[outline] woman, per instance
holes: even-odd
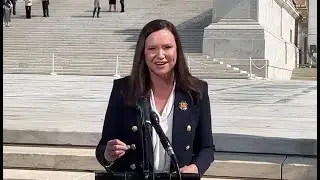
[[[164,132],[171,142],[174,151],[177,157],[181,173],[198,173],[202,176],[214,160],[214,152],[215,148],[212,135],[210,105],[208,93],[208,84],[192,76],[188,70],[180,39],[176,30],[173,24],[165,20],[154,20],[145,25],[140,34],[136,47],[131,75],[121,79],[115,80],[109,101],[102,133],[102,137],[96,149],[96,156],[101,165],[110,170],[121,172],[126,171],[141,171],[142,154],[141,137],[140,129],[141,125],[140,114],[136,107],[139,97],[150,95],[150,102],[151,110],[157,113],[160,118],[160,124]],[[153,159],[149,160],[150,167],[157,171],[175,171],[159,140],[158,136],[153,129],[152,138],[152,144],[148,144],[148,147],[153,149]]]
[[[99,18],[99,16],[101,5],[101,0],[94,0],[94,5],[93,18],[94,18],[96,10],[97,10],[97,18]]]
[[[27,19],[31,19],[31,14],[32,0],[24,0],[25,2],[26,16]]]
[[[12,4],[10,0],[6,0],[3,5],[4,14],[4,18],[3,19],[5,27],[9,27],[10,26],[11,18],[11,14]]]
[[[111,6],[113,5],[114,6],[114,10],[116,13],[116,0],[109,0],[109,12],[111,12]]]

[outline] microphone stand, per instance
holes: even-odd
[[[148,144],[153,143],[148,141],[151,139],[152,129],[151,125],[148,121],[147,123],[145,118],[143,118],[142,125],[142,146],[143,162],[142,160],[143,166],[143,171],[144,177],[146,180],[148,179],[150,174],[153,174],[153,170],[154,169],[150,168],[148,160],[150,155],[151,154],[152,156],[152,153],[149,152],[147,146]],[[154,179],[154,178],[155,177],[151,178]]]
[[[151,174],[153,175],[153,170],[150,166],[148,160],[149,162],[149,159],[150,155],[154,155],[149,150],[147,145],[153,143],[149,141],[152,139],[152,128],[150,118],[150,105],[149,101],[147,97],[143,97],[141,98],[140,98],[137,104],[137,106],[139,110],[141,119],[142,119],[141,124],[141,138],[142,148],[142,152],[143,160],[142,158],[143,171],[141,172],[145,180],[149,180],[149,175]],[[154,180],[154,176],[152,176],[152,180]]]
[[[159,123],[159,116],[153,111],[150,112],[151,123],[159,137],[161,143],[164,149],[169,156],[175,168],[177,175],[178,180],[182,180],[182,178],[179,165],[177,159],[177,158],[174,152],[170,142],[168,138],[164,133],[162,128],[161,127]]]

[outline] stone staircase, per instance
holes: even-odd
[[[74,146],[66,145],[62,146],[42,144],[33,145],[27,144],[4,144],[3,148],[3,163],[4,173],[3,178],[6,180],[38,180],[42,179],[57,180],[63,179],[66,180],[94,180],[94,171],[104,171],[103,167],[98,163],[95,157],[95,150],[94,146]],[[215,161],[208,169],[203,179],[213,180],[236,179],[248,180],[265,179],[305,179],[316,180],[316,158],[278,155],[260,154],[216,152],[215,157]]]
[[[309,68],[305,67],[307,68],[295,68],[292,73],[291,80],[312,80],[316,81],[317,79],[317,68]]]
[[[116,12],[108,12],[108,6],[107,2],[104,3],[100,14],[101,18],[92,18],[92,0],[80,0],[75,3],[70,0],[58,0],[51,3],[49,8],[50,14],[49,18],[42,18],[42,9],[40,0],[33,1],[32,12],[33,16],[32,19],[25,19],[24,1],[18,1],[17,6],[17,15],[13,16],[12,26],[8,28],[4,28],[4,73],[19,73],[48,74],[53,71],[53,60],[54,62],[54,72],[59,75],[99,75],[101,76],[118,74],[124,76],[130,73],[135,44],[137,40],[140,29],[149,21],[160,18],[169,20],[177,26],[182,42],[186,57],[190,56],[192,74],[201,78],[229,78],[234,79],[241,78],[248,79],[248,73],[213,60],[212,58],[202,55],[202,50],[203,28],[210,24],[212,17],[212,0],[191,1],[175,0],[170,1],[166,0],[156,0],[147,3],[141,0],[126,2],[126,12],[122,13]]]

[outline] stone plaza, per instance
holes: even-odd
[[[297,174],[310,176],[315,178],[317,149],[316,117],[317,113],[317,83],[312,81],[230,80],[206,79],[209,85],[209,93],[211,104],[213,133],[215,144],[217,149],[216,160],[208,171],[206,175],[217,177],[222,176],[239,177],[280,179],[284,177],[295,179]],[[4,74],[4,164],[9,167],[60,169],[79,170],[101,170],[101,166],[96,162],[94,154],[94,148],[101,136],[101,130],[106,109],[114,78],[106,76],[72,76],[26,75]],[[14,170],[5,170],[9,173]],[[20,171],[14,174],[24,173]],[[301,155],[307,157],[302,159]],[[11,145],[6,147],[6,143]]]

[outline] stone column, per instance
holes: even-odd
[[[212,23],[204,29],[203,50],[203,54],[209,55],[215,58],[247,59],[250,57],[259,59],[263,59],[265,51],[264,32],[264,28],[259,25],[258,20],[258,0],[213,0],[213,12]]]

